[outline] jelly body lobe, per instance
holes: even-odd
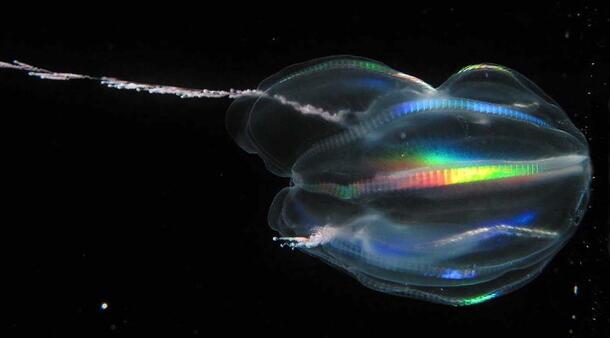
[[[313,106],[331,116],[316,114],[306,116],[271,102],[236,102],[232,114],[240,119],[236,140],[247,150],[259,153],[271,171],[292,178],[293,185],[277,194],[270,211],[270,225],[294,247],[300,248],[347,272],[369,287],[383,292],[454,305],[469,305],[484,301],[515,289],[535,277],[572,235],[585,209],[591,172],[586,141],[557,105],[538,88],[518,73],[496,65],[467,66],[436,89],[419,80],[372,61],[359,58],[341,57],[318,60],[282,72],[266,81],[268,92]]]

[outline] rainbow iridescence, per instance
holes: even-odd
[[[406,101],[389,108],[384,112],[331,137],[326,138],[322,140],[309,150],[309,154],[326,151],[332,148],[339,147],[365,137],[376,130],[378,130],[397,120],[402,119],[413,114],[429,112],[448,112],[457,113],[462,112],[482,114],[509,119],[526,122],[545,129],[554,129],[551,125],[543,119],[509,106],[469,99],[457,98],[436,98],[429,99]]]
[[[474,305],[513,291],[536,277],[574,232],[585,210],[591,173],[587,141],[557,104],[524,76],[506,67],[490,64],[468,66],[453,74],[436,88],[378,62],[357,57],[340,56],[313,60],[290,67],[266,79],[256,88],[275,100],[264,97],[237,99],[227,113],[227,129],[245,151],[258,154],[272,173],[290,179],[291,184],[276,195],[269,212],[269,222],[283,246],[303,250],[344,271],[368,287],[386,293],[454,305]]]
[[[376,176],[370,179],[360,181],[345,185],[323,182],[316,185],[305,185],[304,188],[310,191],[329,194],[344,199],[356,198],[362,195],[367,194],[403,190],[429,188],[460,184],[529,176],[540,173],[539,165],[535,163],[512,163],[508,164],[469,166],[462,167],[416,170],[411,170]]]
[[[485,160],[482,156],[464,151],[450,150],[442,147],[442,145],[435,146],[423,145],[399,145],[385,153],[380,154],[379,158],[372,161],[374,169],[387,172],[390,171],[394,172],[402,170],[413,169],[420,167],[454,166],[458,163],[480,160]]]

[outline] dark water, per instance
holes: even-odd
[[[117,9],[89,18],[62,16],[63,21],[17,16],[0,24],[0,60],[19,60],[56,70],[115,76],[131,80],[203,88],[252,88],[267,76],[288,65],[321,56],[347,54],[370,57],[436,86],[464,65],[485,62],[503,64],[525,74],[559,103],[589,140],[594,170],[590,207],[577,233],[535,281],[511,294],[474,307],[455,308],[381,294],[361,286],[358,282],[309,256],[278,247],[265,220],[271,199],[288,182],[267,172],[259,158],[242,152],[224,131],[224,113],[231,100],[184,99],[111,90],[89,82],[43,82],[15,72],[0,71],[0,93],[6,138],[3,160],[5,193],[3,231],[3,270],[5,321],[10,336],[46,337],[145,336],[209,336],[211,332],[283,335],[302,334],[331,337],[356,333],[379,336],[384,332],[412,337],[438,334],[511,336],[528,334],[555,337],[606,337],[610,329],[610,259],[608,251],[608,22],[608,10],[593,4],[564,5],[553,3],[539,8],[416,8],[362,13],[288,10],[288,14],[231,10],[210,12],[182,9],[151,15],[145,11],[128,15]]]

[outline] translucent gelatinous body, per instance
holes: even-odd
[[[269,214],[270,225],[292,246],[303,250],[351,274],[366,286],[383,292],[456,305],[467,305],[482,302],[517,288],[535,277],[574,232],[586,206],[591,172],[586,140],[556,103],[522,75],[502,66],[483,64],[463,68],[438,88],[372,60],[354,57],[330,57],[290,67],[267,79],[259,87],[267,96],[237,99],[230,108],[227,117],[227,129],[243,149],[259,155],[274,174],[291,178],[291,184],[276,196]],[[281,101],[297,102],[306,109],[297,110]]]

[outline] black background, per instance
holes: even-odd
[[[255,88],[260,80],[293,63],[334,54],[352,54],[376,59],[436,86],[464,65],[485,62],[503,64],[521,72],[555,98],[590,141],[595,174],[590,207],[578,232],[535,281],[513,293],[473,307],[455,308],[372,292],[344,274],[300,252],[279,248],[265,219],[272,197],[289,182],[266,171],[261,160],[240,150],[224,131],[224,114],[230,99],[191,99],[114,90],[86,81],[40,81],[15,71],[0,71],[0,95],[4,134],[4,202],[2,274],[2,301],[9,337],[179,336],[219,336],[246,330],[248,334],[334,336],[357,333],[378,336],[385,332],[417,338],[434,334],[504,336],[539,334],[550,337],[604,337],[610,331],[608,221],[608,11],[594,3],[582,3],[506,8],[494,6],[465,8],[446,6],[396,9],[375,4],[351,6],[335,13],[314,5],[308,12],[289,3],[286,13],[239,7],[210,10],[183,8],[153,14],[147,9],[127,14],[120,8],[84,8],[82,14],[55,16],[49,13],[11,15],[6,9],[0,29],[0,61],[18,60],[54,70],[118,77],[135,81],[214,89]]]

